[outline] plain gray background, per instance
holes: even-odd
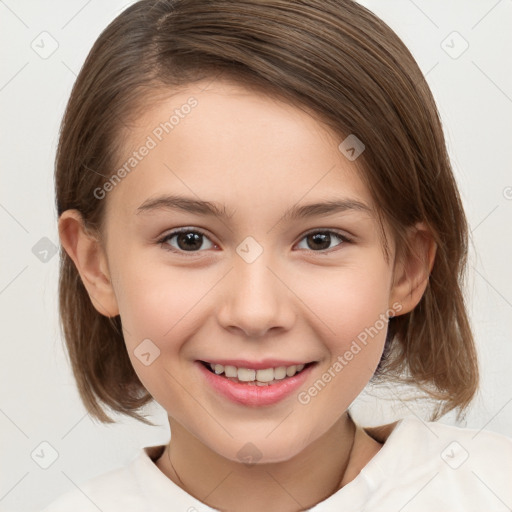
[[[0,297],[3,329],[0,394],[0,431],[1,445],[0,510],[36,510],[91,477],[128,463],[141,447],[169,442],[166,412],[157,404],[147,409],[162,427],[154,428],[121,417],[117,425],[105,426],[92,422],[79,399],[59,334],[57,297],[58,257],[51,249],[59,246],[53,188],[53,163],[60,121],[74,80],[92,44],[107,24],[131,2],[88,0],[30,1],[0,0],[0,32],[2,55],[0,75],[1,153],[0,225],[2,230]],[[509,268],[512,254],[512,75],[510,55],[512,50],[512,0],[365,0],[360,2],[371,9],[395,30],[409,48],[428,79],[441,115],[452,161],[470,223],[474,245],[471,249],[467,292],[469,309],[478,345],[482,375],[481,390],[462,426],[489,430],[512,436],[512,273]],[[383,424],[413,413],[426,420],[429,411],[424,405],[404,403],[398,390],[365,391],[351,406],[356,420],[366,426]],[[455,425],[454,414],[443,417],[441,422]],[[34,454],[45,452],[43,459]]]

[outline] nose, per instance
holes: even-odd
[[[233,267],[225,279],[222,292],[222,296],[218,311],[218,320],[222,327],[234,333],[242,333],[249,338],[262,338],[291,328],[295,318],[293,303],[293,294],[282,270],[278,269],[266,255],[265,251],[254,261],[249,263],[239,256],[235,255]]]

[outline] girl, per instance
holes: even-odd
[[[56,162],[56,188],[61,244],[60,312],[63,330],[81,397],[92,417],[111,424],[105,408],[151,423],[136,411],[154,399],[167,411],[171,433],[168,445],[145,447],[128,465],[92,479],[48,506],[45,511],[272,511],[504,510],[512,505],[512,439],[498,434],[443,425],[435,421],[453,409],[461,419],[478,388],[478,363],[462,291],[466,263],[468,227],[446,150],[441,123],[429,88],[413,57],[393,31],[367,9],[350,0],[142,0],[129,7],[106,28],[94,45],[77,80],[64,117]],[[351,417],[348,408],[368,383],[412,383],[438,403],[429,423],[413,415],[377,428],[364,428]]]

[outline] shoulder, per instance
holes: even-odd
[[[481,428],[480,429],[460,427],[436,422],[423,421],[417,418],[410,419],[404,433],[412,443],[420,443],[419,448],[423,447],[425,454],[432,452],[439,452],[439,458],[451,467],[463,464],[465,460],[472,459],[474,464],[486,465],[498,469],[506,469],[510,472],[512,468],[510,464],[512,457],[512,438],[505,435]]]
[[[504,503],[512,503],[512,438],[489,430],[468,428],[449,425],[437,422],[424,421],[415,416],[411,415],[398,422],[387,438],[382,448],[376,457],[372,475],[381,491],[387,490],[393,492],[399,491],[414,498],[415,510],[430,510],[439,506],[443,510],[500,510]],[[373,429],[365,429],[371,435]]]
[[[41,512],[68,512],[72,510],[83,512],[98,512],[98,510],[131,512],[140,508],[140,504],[137,500],[140,495],[138,491],[138,482],[136,476],[132,470],[133,462],[126,466],[117,468],[92,478],[78,485],[73,489],[63,494],[46,506]],[[137,459],[142,456],[139,452]]]
[[[415,454],[416,460],[428,462],[432,465],[448,466],[453,469],[461,467],[468,461],[470,466],[495,472],[504,471],[512,473],[512,438],[489,430],[460,427],[437,422],[425,421],[411,415],[398,422],[395,428],[390,433],[389,439],[394,448],[407,448],[407,454]]]
[[[41,512],[138,512],[148,510],[166,510],[170,507],[174,510],[194,510],[201,512],[214,510],[190,495],[161,472],[155,463],[164,450],[165,445],[159,445],[142,448],[126,466],[115,469],[74,486],[77,487],[64,494],[44,508]]]

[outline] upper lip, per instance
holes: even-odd
[[[234,366],[238,368],[259,369],[264,369],[282,367],[286,367],[303,364],[305,365],[314,361],[281,360],[277,359],[266,359],[258,361],[250,361],[242,359],[204,359],[203,362],[214,364],[219,364],[225,366]]]

